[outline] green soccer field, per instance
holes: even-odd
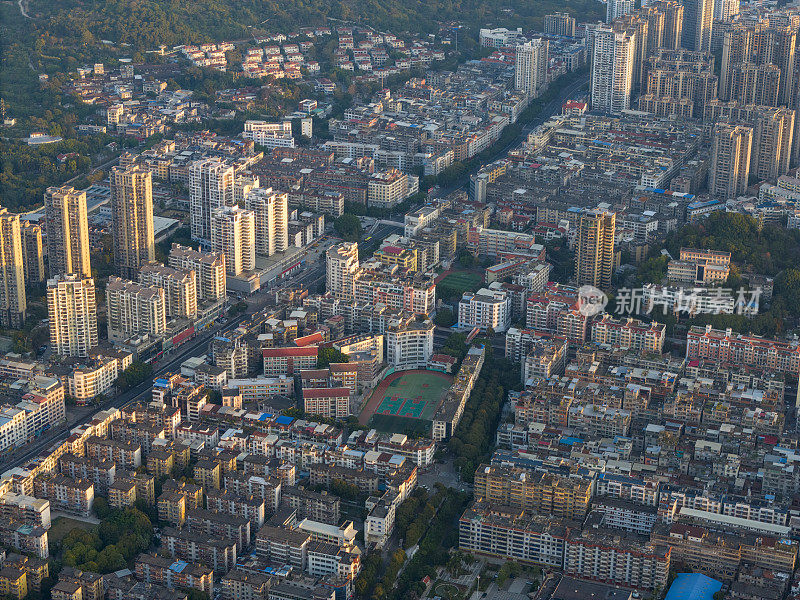
[[[413,419],[432,420],[436,410],[445,393],[452,383],[452,377],[440,373],[421,371],[411,371],[397,374],[388,378],[378,386],[374,393],[381,399],[375,411],[375,415],[386,415]]]
[[[446,275],[437,285],[443,289],[455,291],[460,296],[465,291],[475,291],[480,288],[483,283],[483,277],[480,273],[463,271],[455,271]]]

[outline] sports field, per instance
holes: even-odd
[[[465,291],[475,291],[480,288],[483,283],[483,277],[480,273],[472,271],[449,271],[441,278],[436,281],[437,285],[442,291],[452,295],[460,296]]]
[[[413,370],[396,373],[383,380],[374,391],[359,419],[361,423],[366,425],[372,416],[400,417],[405,419],[432,420],[437,408],[453,380],[451,376],[441,373],[423,370]]]

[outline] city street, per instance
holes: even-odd
[[[209,343],[214,336],[234,330],[248,315],[242,314],[228,321],[224,326],[216,325],[186,344],[179,346],[176,353],[163,358],[154,369],[153,376],[135,387],[103,403],[90,407],[84,411],[73,411],[65,424],[47,432],[31,443],[4,457],[0,464],[0,470],[5,471],[21,465],[37,455],[60,439],[67,437],[71,429],[86,421],[88,415],[108,408],[120,408],[130,403],[148,399],[152,393],[153,379],[168,372],[179,372],[181,363],[190,357],[205,353]]]

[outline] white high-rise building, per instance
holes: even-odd
[[[539,95],[547,83],[547,69],[549,61],[549,41],[541,38],[536,38],[516,47],[515,74],[515,88],[525,92],[527,96],[535,97]]]
[[[433,347],[435,326],[429,318],[413,317],[393,319],[387,328],[385,335],[387,354],[387,363],[397,370],[425,368],[433,353]]]
[[[0,208],[0,324],[11,327],[20,328],[25,323],[27,305],[25,285],[23,252],[20,221],[19,215],[10,213],[4,208]]]
[[[189,167],[190,208],[191,234],[192,238],[207,244],[211,242],[211,222],[213,212],[218,208],[232,205],[234,197],[234,168],[218,158],[211,158],[196,162]]]
[[[86,193],[67,186],[61,187],[49,187],[45,192],[44,197],[47,249],[50,276],[68,273],[79,273],[87,276],[91,275]]]
[[[199,250],[173,243],[169,257],[169,266],[176,269],[195,271],[197,298],[200,301],[215,303],[226,298],[225,255],[220,252],[208,252]]]
[[[608,27],[595,30],[592,66],[591,95],[591,108],[595,111],[614,114],[630,108],[635,45],[635,34],[628,32],[618,32]]]
[[[607,0],[607,8],[606,23],[611,23],[617,18],[634,12],[635,8],[635,4],[634,0]]]
[[[354,242],[346,242],[327,249],[326,260],[326,289],[337,298],[350,301],[354,300],[355,282],[355,277],[359,270],[358,244]]]
[[[214,251],[224,253],[227,274],[238,275],[245,271],[251,271],[255,269],[255,258],[256,254],[255,241],[255,215],[253,211],[235,207],[226,206],[217,209],[212,213],[211,236],[211,243]]]
[[[108,338],[112,341],[122,341],[131,337],[145,335],[159,336],[165,333],[166,327],[165,292],[163,288],[145,286],[135,282],[112,276],[108,281],[106,288],[106,292],[108,327]]]
[[[462,327],[477,327],[483,329],[492,329],[496,331],[505,331],[511,323],[511,297],[507,292],[500,290],[491,290],[487,288],[482,288],[475,293],[465,292],[460,300],[458,308],[458,324]]]
[[[87,357],[90,350],[98,344],[97,314],[96,305],[95,286],[93,278],[77,274],[57,275],[47,281],[47,298],[51,348],[57,355]]]
[[[288,247],[288,224],[289,220],[288,197],[287,193],[275,191],[271,188],[254,188],[245,195],[245,208],[252,211],[255,216],[255,250],[258,255],[271,256],[276,252],[285,251]]]

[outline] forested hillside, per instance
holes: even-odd
[[[320,0],[196,0],[189,2],[174,0],[58,0],[31,0],[29,11],[31,15],[49,21],[47,29],[55,36],[76,38],[85,43],[100,39],[129,44],[135,49],[151,49],[161,44],[170,45],[214,39],[236,39],[249,37],[253,31],[290,31],[300,26],[337,24],[332,19],[364,24],[393,31],[437,32],[443,22],[454,21],[473,27],[503,24],[508,26],[541,27],[542,17],[549,12],[566,10],[588,20],[599,18],[601,4],[593,0],[544,0],[537,2],[513,0],[503,3],[481,0],[347,0],[340,1]]]

